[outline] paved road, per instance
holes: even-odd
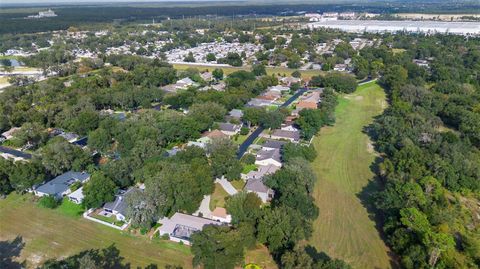
[[[258,137],[263,131],[265,129],[262,127],[258,127],[239,147],[239,149],[237,153],[237,158],[239,159],[244,155],[248,148]],[[305,92],[309,90],[310,89],[305,88],[301,88],[291,97],[287,100],[281,105],[280,104],[279,108],[288,106],[300,96],[304,94]]]
[[[215,181],[215,183],[219,183],[223,188],[229,195],[234,195],[238,193],[237,189],[233,187],[233,185],[224,177],[220,178],[222,179],[218,179],[218,177]]]

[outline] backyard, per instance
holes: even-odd
[[[309,243],[316,247],[318,251],[323,251],[335,258],[343,259],[349,263],[355,268],[391,268],[391,260],[388,254],[389,251],[382,239],[365,205],[365,198],[370,188],[375,188],[376,184],[372,180],[374,175],[370,168],[376,157],[373,147],[367,135],[362,132],[363,128],[372,122],[375,116],[381,114],[386,105],[385,94],[381,87],[374,82],[360,86],[354,94],[340,96],[336,112],[336,122],[334,126],[323,128],[313,142],[318,154],[312,165],[318,179],[314,191],[314,197],[320,213],[318,218],[314,223],[314,231]]]

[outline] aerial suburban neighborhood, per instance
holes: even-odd
[[[441,0],[421,1],[376,1],[333,3],[294,1],[197,2],[157,1],[20,1],[8,0],[0,4],[0,197],[0,268],[76,269],[185,268],[227,269],[472,268],[480,267],[480,4],[464,0],[451,4]]]

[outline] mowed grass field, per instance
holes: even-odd
[[[152,241],[145,237],[137,236],[98,224],[71,213],[71,208],[62,208],[53,210],[42,208],[32,201],[32,195],[23,195],[11,194],[5,199],[0,201],[0,241],[10,241],[18,236],[22,237],[25,246],[22,250],[20,260],[26,260],[28,268],[32,268],[51,258],[60,258],[75,254],[83,250],[103,248],[113,244],[120,250],[120,255],[124,257],[126,262],[130,263],[133,269],[139,266],[143,267],[152,263],[157,264],[159,268],[163,268],[167,264],[184,266],[182,268],[192,268],[192,257],[189,247],[167,241],[156,239]]]
[[[380,114],[386,106],[385,93],[374,81],[359,87],[355,93],[341,96],[336,111],[336,122],[334,126],[323,128],[313,142],[317,152],[318,156],[312,164],[318,180],[315,186],[314,197],[320,213],[318,218],[314,223],[314,231],[309,243],[316,247],[318,251],[323,251],[335,258],[343,259],[355,268],[390,268],[390,258],[388,254],[388,249],[382,240],[373,220],[369,218],[369,214],[360,197],[364,195],[364,188],[373,179],[374,175],[370,168],[375,159],[375,153],[367,135],[362,132],[363,128],[371,123],[374,117]]]

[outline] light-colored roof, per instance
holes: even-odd
[[[270,159],[272,159],[278,162],[281,162],[281,156],[280,151],[279,149],[269,150],[264,150],[262,149],[257,153],[256,160],[259,161]]]
[[[198,231],[202,230],[205,225],[221,225],[218,222],[211,220],[203,218],[185,214],[181,213],[176,213],[170,218],[164,218],[158,221],[163,225],[159,228],[162,232],[171,234],[174,232],[178,225],[180,225],[188,227]]]
[[[272,137],[285,138],[292,139],[296,141],[298,141],[300,138],[300,133],[297,131],[290,131],[278,129],[277,129],[273,132]]]
[[[80,188],[68,195],[68,197],[72,198],[78,201],[82,201],[84,197],[83,191],[83,187],[80,187]]]
[[[212,130],[214,131],[207,132],[203,134],[203,137],[207,137],[211,139],[218,138],[227,138],[228,136],[223,133],[219,130]]]
[[[258,178],[256,179],[262,178],[266,175],[272,174],[279,170],[281,168],[277,166],[272,164],[268,164],[270,165],[260,165],[256,171],[251,171],[245,175],[247,179],[254,178]]]

